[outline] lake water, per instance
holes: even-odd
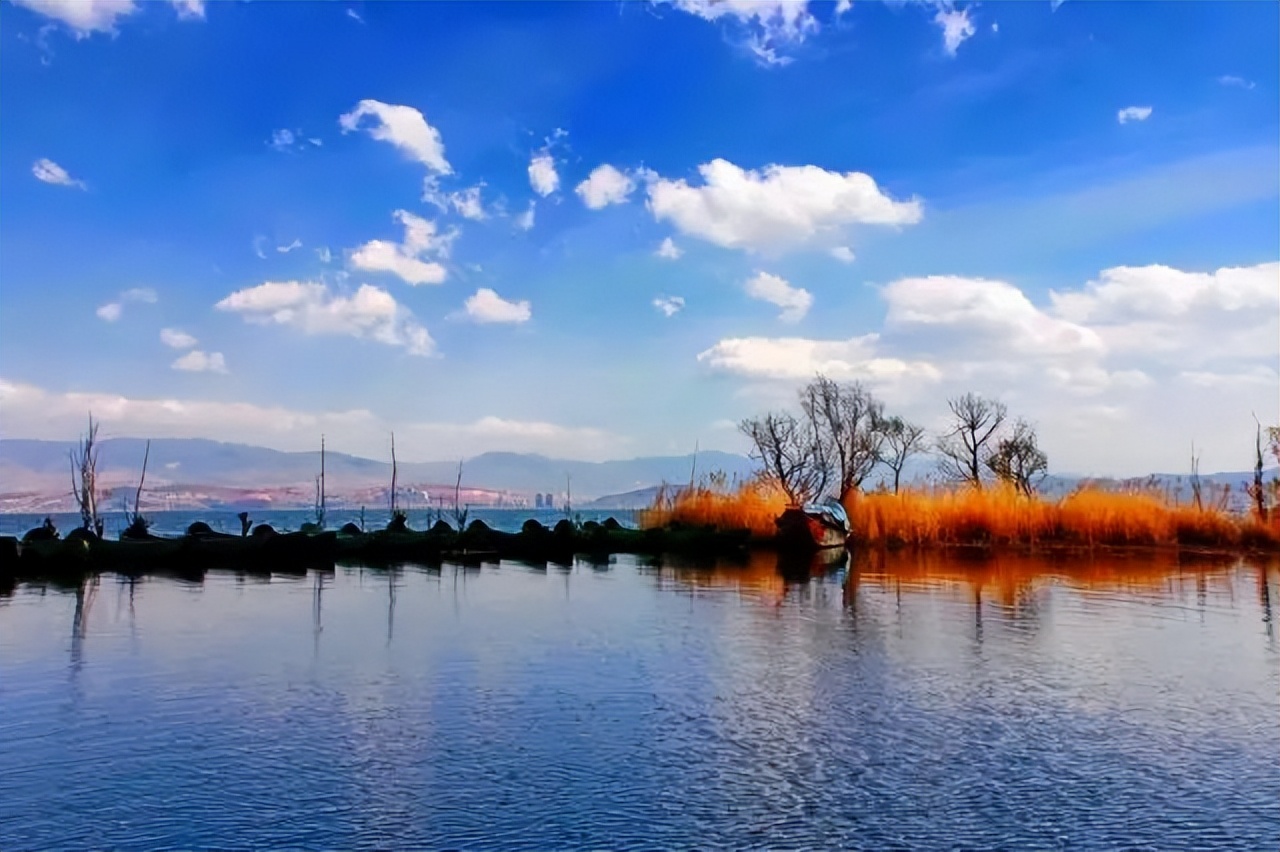
[[[351,566],[300,576],[209,573],[202,583],[105,576],[72,589],[24,585],[0,600],[0,849],[420,848],[491,849],[1274,849],[1280,846],[1280,660],[1275,621],[1280,569],[1275,563],[1101,558],[1057,563],[1010,557],[963,561],[936,556],[866,557],[823,571],[780,574],[773,558],[760,555],[744,565],[655,564],[627,557],[563,568],[516,564],[385,571]]]

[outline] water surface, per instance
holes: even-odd
[[[356,566],[298,576],[209,573],[202,583],[106,576],[73,589],[24,585],[0,602],[0,845],[1,849],[312,848],[831,848],[1260,849],[1280,846],[1280,659],[1273,617],[1280,567],[1228,560],[1190,564],[1139,558],[1060,562],[881,556],[813,572],[761,556],[744,565],[653,564],[626,557],[562,568],[505,563],[474,568],[374,570]]]

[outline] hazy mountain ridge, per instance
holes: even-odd
[[[308,505],[313,498],[314,483],[320,467],[320,452],[285,452],[255,446],[198,439],[154,439],[151,444],[146,483],[149,500],[182,507],[242,502]],[[575,504],[603,496],[671,482],[687,482],[694,463],[693,455],[592,462],[553,459],[538,455],[491,451],[463,461],[462,487],[475,503],[525,498],[531,504],[535,493],[553,493],[559,505],[570,490]],[[69,495],[70,479],[69,455],[76,442],[5,438],[0,441],[0,494],[10,498],[0,502],[3,511],[29,511],[30,505],[53,506]],[[385,493],[391,478],[391,463],[328,450],[325,454],[326,492],[334,500],[372,501]],[[145,439],[115,438],[101,441],[98,468],[100,485],[106,490],[136,485],[146,445]],[[405,488],[429,489],[437,498],[446,487],[451,492],[457,476],[457,461],[398,463],[398,482]],[[708,450],[697,455],[698,471],[722,470],[730,476],[746,476],[753,468],[747,457]]]
[[[722,471],[731,479],[748,477],[757,467],[748,457],[717,451],[699,452],[695,472],[693,455],[592,462],[551,459],[540,455],[490,451],[463,462],[462,501],[480,505],[534,503],[534,495],[551,493],[559,507],[571,489],[573,505],[585,508],[639,508],[647,505],[664,482],[679,486],[712,471]],[[143,506],[154,509],[267,505],[311,506],[320,462],[320,451],[286,452],[255,446],[198,439],[154,439],[152,443]],[[0,511],[61,511],[71,509],[69,455],[76,442],[3,438],[0,442]],[[391,463],[328,450],[325,455],[327,495],[335,505],[377,505],[385,501],[390,480]],[[98,478],[113,507],[135,488],[147,441],[133,437],[102,440]],[[434,500],[450,499],[457,474],[457,461],[399,463],[398,478],[403,487],[430,492]],[[1241,486],[1252,478],[1251,471],[1209,473],[1200,476],[1205,485],[1231,485],[1233,508],[1245,500]],[[1157,474],[1150,478],[1159,488],[1178,493],[1181,501],[1191,500],[1188,474]],[[902,482],[929,481],[937,466],[931,456],[912,459],[903,473]],[[1053,474],[1042,483],[1041,493],[1058,497],[1074,489],[1085,477]],[[878,470],[866,485],[873,488],[884,476]],[[1092,478],[1099,483],[1117,484],[1133,480]],[[1274,467],[1265,474],[1269,480],[1277,475]]]

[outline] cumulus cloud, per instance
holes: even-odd
[[[673,260],[680,258],[683,254],[683,250],[678,247],[670,237],[666,237],[661,243],[655,253],[659,257],[664,259]]]
[[[140,10],[141,5],[131,0],[11,0],[16,4],[64,25],[79,39],[85,38],[95,33],[115,34],[118,21]],[[205,16],[205,5],[203,0],[170,0],[170,4],[175,10],[180,20],[202,20]]]
[[[180,349],[189,349],[197,345],[198,341],[195,337],[178,329],[170,328],[163,328],[160,333],[160,338],[163,343],[171,348]]]
[[[586,179],[577,186],[575,190],[586,206],[591,209],[600,209],[611,204],[624,203],[635,188],[635,182],[627,175],[611,165],[604,164],[595,168]]]
[[[72,178],[64,168],[51,160],[46,158],[41,158],[32,165],[32,173],[40,181],[51,184],[82,189],[87,189],[86,184],[81,180]]]
[[[1208,271],[1185,271],[1162,266],[1110,268],[1080,286],[1035,298],[1010,282],[957,276],[933,276],[898,279],[878,289],[887,307],[883,327],[851,339],[735,338],[721,340],[698,356],[703,365],[750,380],[749,388],[789,388],[817,373],[881,383],[881,392],[906,414],[922,419],[941,417],[937,401],[968,390],[1004,397],[1019,414],[1039,422],[1055,469],[1129,474],[1169,468],[1170,448],[1194,438],[1222,470],[1245,464],[1251,411],[1275,409],[1275,367],[1280,350],[1280,262]],[[1235,423],[1241,434],[1225,437]]]
[[[327,264],[332,261],[332,253],[326,245],[315,250],[318,258],[321,263]]]
[[[813,302],[811,294],[802,288],[797,288],[781,277],[764,272],[759,272],[745,283],[744,289],[751,298],[769,302],[783,309],[779,316],[780,321],[791,323],[799,322],[807,313]]]
[[[530,201],[528,208],[514,218],[514,224],[518,229],[527,231],[532,229],[535,223],[535,212],[536,202]]]
[[[278,253],[288,253],[303,246],[300,240],[295,238],[293,241],[288,244],[276,247]]]
[[[208,353],[198,350],[191,350],[171,363],[171,369],[189,372],[212,372],[224,374],[228,372],[223,354],[218,352]]]
[[[657,221],[669,221],[683,233],[728,248],[755,250],[784,250],[797,248],[813,242],[841,240],[851,225],[903,226],[919,222],[924,214],[920,200],[896,201],[883,193],[870,176],[860,172],[837,173],[813,166],[770,165],[759,171],[744,169],[721,158],[698,167],[703,185],[693,186],[685,180],[655,179],[648,186],[649,208]]]
[[[969,336],[962,342],[1005,347],[1007,352],[1025,355],[1063,355],[1100,354],[1104,347],[1099,334],[1078,324],[1051,316],[1034,306],[1020,289],[1006,282],[953,276],[930,276],[897,280],[886,286],[881,292],[888,306],[885,323],[890,329],[916,328],[937,341],[948,330],[958,330]]]
[[[1117,120],[1121,125],[1136,121],[1139,122],[1147,120],[1153,112],[1153,108],[1149,106],[1129,106],[1119,110],[1117,114]]]
[[[806,37],[819,29],[818,22],[808,10],[806,0],[671,0],[675,8],[709,21],[730,21],[745,34],[744,45],[762,65],[785,65],[793,60],[783,52],[805,41]]]
[[[749,377],[791,380],[808,380],[818,372],[840,381],[858,379],[874,383],[882,383],[911,378],[935,381],[942,376],[935,366],[926,362],[879,356],[876,351],[879,336],[873,333],[844,340],[819,340],[803,338],[771,338],[757,337],[725,339],[699,354],[696,359],[713,369]]]
[[[279,152],[286,153],[296,151],[305,150],[308,146],[319,147],[323,145],[323,140],[316,138],[303,138],[301,130],[296,131],[288,129],[279,129],[272,132],[271,138],[267,141],[268,146]]]
[[[247,322],[288,326],[310,335],[340,335],[372,340],[386,345],[405,348],[411,355],[431,355],[435,344],[426,329],[415,320],[411,312],[386,291],[364,283],[354,293],[347,295],[332,292],[325,284],[307,281],[268,282],[234,292],[215,304],[216,309],[241,315]]]
[[[504,300],[491,288],[479,288],[473,295],[466,299],[464,306],[464,315],[474,322],[484,324],[498,323],[519,324],[526,322],[531,318],[531,306],[528,300],[514,301]]]
[[[456,211],[464,218],[478,221],[487,218],[481,199],[481,186],[477,185],[451,194],[450,201]]]
[[[969,9],[958,10],[945,5],[938,10],[934,18],[934,23],[941,29],[946,53],[951,56],[955,56],[960,45],[975,34],[975,28],[969,17]]]
[[[465,422],[389,421],[366,409],[307,411],[254,403],[171,398],[135,398],[107,392],[58,392],[0,378],[0,431],[7,436],[72,439],[83,431],[85,412],[90,410],[111,434],[144,434],[160,438],[190,438],[229,439],[291,451],[313,450],[316,434],[325,433],[330,447],[370,458],[384,458],[386,434],[394,428],[404,448],[421,447],[428,455],[414,460],[467,457],[491,450],[546,454],[554,457],[599,460],[618,457],[627,447],[627,440],[602,429],[585,426],[571,426],[507,416],[489,415]]]
[[[452,168],[445,158],[441,133],[428,123],[422,113],[413,107],[388,104],[373,99],[366,99],[359,102],[352,111],[341,116],[339,122],[344,133],[358,130],[363,124],[368,133],[375,139],[393,144],[409,157],[421,163],[431,171],[440,174],[452,174]]]
[[[404,226],[405,234],[401,243],[379,240],[371,240],[353,251],[350,257],[350,266],[367,271],[392,273],[411,285],[443,283],[448,275],[444,266],[437,261],[425,258],[447,258],[453,241],[457,235],[456,231],[438,235],[435,223],[404,210],[396,210],[393,217]]]
[[[829,255],[843,263],[853,263],[856,258],[854,253],[848,246],[838,246],[829,250]]]
[[[533,157],[528,168],[528,173],[531,186],[539,195],[546,197],[557,190],[560,180],[556,168],[554,158],[549,151],[543,150]]]
[[[661,296],[654,299],[652,303],[655,308],[669,318],[682,310],[685,305],[685,299],[680,296],[673,296],[667,297]]]
[[[151,304],[156,302],[158,297],[155,291],[150,288],[131,288],[120,293],[116,300],[102,305],[96,311],[97,316],[107,322],[115,322],[120,319],[123,313],[124,303],[146,303]]]

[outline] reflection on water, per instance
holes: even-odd
[[[608,558],[565,565],[401,566],[258,576],[210,573],[201,581],[106,576],[69,588],[21,586],[0,605],[0,849],[222,847],[725,848],[1274,848],[1280,838],[1280,670],[1272,605],[1280,586],[1280,564],[1232,559],[1185,561],[1169,554],[1062,559],[839,552],[799,563],[762,552],[736,562]]]

